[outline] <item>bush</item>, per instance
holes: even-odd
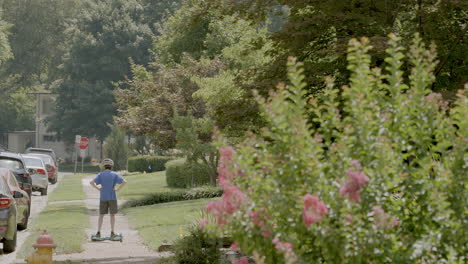
[[[133,207],[149,205],[176,201],[189,200],[201,199],[206,198],[212,198],[221,196],[223,191],[220,188],[211,186],[204,186],[186,190],[175,190],[167,192],[162,192],[149,194],[139,199],[129,201],[122,206],[125,207]]]
[[[279,85],[277,91],[270,93],[269,101],[258,97],[259,105],[268,124],[258,135],[250,135],[234,149],[221,138],[220,143],[219,182],[224,191],[221,201],[210,202],[205,209],[214,216],[221,231],[229,233],[237,243],[242,252],[252,256],[257,262],[282,264],[305,263],[375,264],[386,263],[467,263],[468,246],[466,205],[468,201],[467,163],[468,109],[467,89],[460,91],[457,99],[450,110],[440,94],[432,93],[429,88],[434,78],[435,59],[434,48],[427,51],[417,36],[410,50],[409,61],[411,68],[406,85],[401,68],[404,56],[397,37],[390,35],[385,71],[370,68],[369,39],[350,40],[349,55],[350,84],[341,90],[334,88],[333,81],[329,79],[323,93],[315,98],[307,98],[302,67],[292,59],[288,62],[290,85]]]
[[[163,171],[167,168],[165,166],[167,162],[173,159],[173,157],[165,156],[135,156],[137,157],[132,157],[128,159],[128,171],[131,172],[150,172]]]
[[[192,227],[190,231],[190,235],[179,239],[175,242],[174,251],[176,263],[183,264],[198,264],[202,263],[207,264],[212,264],[229,263],[222,261],[222,254],[219,249],[223,247],[223,240],[212,233],[196,227]]]
[[[208,184],[210,183],[210,173],[212,169],[211,167],[204,164],[196,163],[189,163],[184,159],[180,159],[178,160],[174,160],[167,163],[166,175],[166,179],[168,186],[178,188],[184,188],[198,186]]]

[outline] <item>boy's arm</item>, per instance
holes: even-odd
[[[117,188],[114,188],[115,191],[118,191],[124,187],[127,183],[127,182],[124,178],[122,182]]]
[[[95,182],[96,181],[92,180],[90,181],[91,187],[92,185],[95,189],[100,190],[101,190],[101,187],[98,187]]]

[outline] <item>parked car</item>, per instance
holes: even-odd
[[[50,156],[51,156],[55,163],[56,162],[57,162],[56,156],[54,150],[52,149],[39,148],[35,148],[29,147],[31,148],[27,148],[25,152],[26,154],[33,153],[46,154]]]
[[[28,196],[31,197],[32,189],[32,180],[29,174],[26,170],[25,164],[23,158],[18,154],[7,152],[0,152],[0,168],[6,168],[12,170],[18,182],[21,189],[27,192]]]
[[[32,190],[41,192],[41,196],[47,195],[49,181],[48,180],[48,172],[45,164],[41,158],[37,156],[27,155],[22,155],[25,162],[25,165],[29,173],[32,180]]]
[[[31,197],[23,190],[19,186],[19,184],[16,179],[12,171],[8,169],[0,168],[0,177],[3,177],[9,188],[11,194],[14,198],[16,202],[17,208],[17,226],[18,230],[23,230],[27,228],[30,214],[30,208],[29,206],[31,201]]]
[[[16,247],[17,235],[17,208],[16,201],[9,188],[4,178],[5,177],[0,177],[0,239],[3,243],[3,252],[8,253],[15,251]],[[15,196],[19,197],[21,193],[15,193]]]
[[[47,171],[48,179],[51,184],[55,184],[57,182],[58,174],[58,167],[56,163],[51,156],[47,154],[31,153],[27,155],[30,156],[37,157],[41,159],[45,165]]]

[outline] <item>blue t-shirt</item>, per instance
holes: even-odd
[[[123,180],[122,176],[113,171],[107,170],[100,173],[94,178],[94,182],[101,185],[100,196],[100,200],[106,201],[109,200],[117,200],[116,194],[114,188],[116,184],[120,184],[124,181]]]

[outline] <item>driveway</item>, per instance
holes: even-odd
[[[22,231],[18,231],[17,236],[17,250],[9,254],[4,254],[2,249],[0,249],[0,263],[5,264],[15,263],[16,261],[17,253],[23,244],[30,233],[28,229]],[[37,216],[47,205],[48,195],[44,196],[40,196],[40,192],[33,192],[32,194],[31,211],[28,226],[30,226]],[[49,184],[48,193],[53,192],[55,188],[60,182],[64,174],[59,172],[58,183],[53,185]],[[2,245],[0,245],[0,248],[2,248]]]

